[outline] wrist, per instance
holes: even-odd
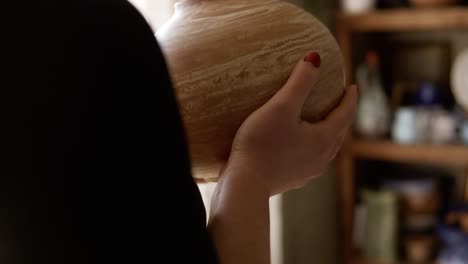
[[[269,263],[269,200],[270,196],[267,189],[264,184],[257,180],[255,172],[247,167],[234,167],[232,162],[226,167],[221,176],[212,199],[208,228],[212,235],[221,262],[226,263]]]
[[[219,211],[225,201],[233,199],[241,203],[256,205],[264,204],[269,202],[270,194],[269,190],[263,181],[259,179],[253,171],[248,168],[244,167],[233,166],[233,164],[228,164],[221,172],[215,191],[214,191],[211,203],[210,218]]]
[[[271,187],[267,180],[262,172],[257,170],[254,166],[247,165],[247,162],[231,162],[230,160],[225,169],[221,173],[220,177],[220,181],[227,181],[230,186],[234,187],[243,188],[243,193],[247,191],[253,192],[258,196],[267,197],[268,199],[271,195]]]

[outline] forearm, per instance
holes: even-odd
[[[213,197],[210,215],[209,227],[222,264],[236,264],[240,263],[249,264],[265,264],[270,263],[270,248],[269,203],[269,196],[268,192],[255,182],[249,173],[241,170],[231,170],[227,169],[223,174],[219,182]]]

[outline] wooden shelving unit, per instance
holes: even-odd
[[[393,31],[428,30],[432,30],[452,28],[464,28],[468,27],[468,8],[448,8],[443,10],[439,9],[422,9],[418,10],[412,9],[400,9],[380,11],[365,14],[353,15],[348,15],[344,13],[340,13],[338,16],[339,23],[347,25],[348,29],[357,32]]]
[[[466,177],[465,197],[468,201],[468,146],[456,145],[399,145],[389,141],[373,141],[354,139],[350,134],[338,157],[338,200],[340,204],[340,217],[342,264],[381,264],[377,262],[363,259],[355,255],[352,243],[352,234],[355,192],[354,188],[355,174],[355,161],[359,159],[380,160],[395,162],[427,164],[436,164],[464,168]],[[392,32],[430,31],[441,30],[468,30],[468,7],[452,7],[444,9],[395,9],[356,15],[351,15],[339,13],[336,20],[336,35],[344,56],[347,78],[351,84],[353,80],[352,39],[353,33]]]
[[[403,264],[401,263],[389,263],[374,261],[363,259],[356,258],[356,259],[352,261],[352,264]]]
[[[397,162],[405,162],[425,164],[434,164],[450,166],[464,166],[468,167],[468,147],[461,145],[401,145],[394,143],[391,141],[380,141],[352,140],[350,149],[354,157],[357,158],[373,160],[381,160]]]
[[[354,260],[353,259],[352,264],[407,264],[409,263],[401,262],[386,262],[376,261],[361,259],[358,258]]]
[[[436,9],[397,9],[378,11],[363,14],[351,15],[340,12],[337,16],[336,25],[337,30],[336,34],[341,46],[345,60],[348,80],[352,80],[351,69],[352,69],[351,60],[351,34],[358,32],[392,32],[427,31],[453,29],[468,29],[468,7],[454,7],[456,8]]]

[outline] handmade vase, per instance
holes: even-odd
[[[307,100],[302,115],[303,119],[312,122],[320,120],[336,106],[342,96],[345,84],[342,57],[336,41],[324,25],[304,10],[291,4],[275,0],[186,0],[176,4],[174,16],[156,32],[156,36],[165,55],[174,84],[189,143],[194,177],[200,180],[212,180],[217,178],[220,169],[228,158],[232,142],[237,130],[246,118],[270,99],[286,82],[295,64],[310,51],[320,52],[321,57],[320,78]]]

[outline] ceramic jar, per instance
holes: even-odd
[[[285,83],[295,64],[310,51],[320,52],[322,60],[320,79],[309,96],[303,111],[303,119],[313,122],[321,119],[337,105],[344,91],[344,74],[342,57],[336,41],[324,25],[304,10],[291,4],[274,0],[186,0],[176,4],[174,16],[162,27],[157,31],[156,36],[166,57],[175,88],[189,143],[194,177],[198,179],[216,179],[219,171],[228,157],[233,139],[238,128],[247,117],[271,98]]]
[[[433,120],[431,137],[432,143],[441,144],[454,143],[457,137],[456,126],[456,120],[448,113],[444,111],[439,111],[434,114]]]
[[[466,145],[468,145],[468,120],[466,120],[462,123],[460,131],[460,138],[462,142]]]
[[[392,130],[392,137],[397,143],[402,144],[411,144],[416,142],[418,135],[417,136],[416,119],[416,115],[415,111],[411,108],[407,107],[401,107],[396,111],[395,119]]]

